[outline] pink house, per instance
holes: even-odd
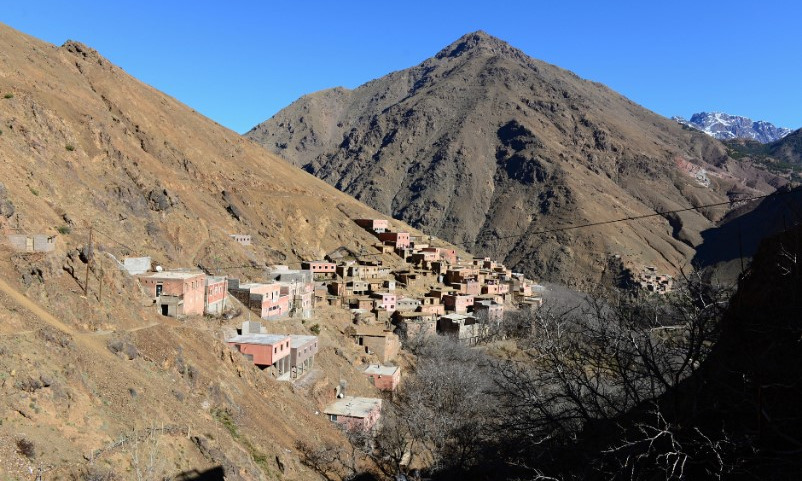
[[[376,233],[382,233],[386,232],[389,228],[389,222],[384,219],[356,219],[355,223],[361,227],[369,231]]]
[[[394,391],[400,382],[400,376],[401,372],[400,367],[394,366],[384,366],[376,364],[370,364],[363,372],[369,379],[376,388],[382,391]]]
[[[374,306],[376,309],[380,309],[384,310],[389,313],[395,312],[396,308],[396,295],[392,293],[386,292],[379,292],[371,294],[372,298],[376,299]]]
[[[466,313],[469,307],[472,307],[474,303],[474,296],[455,294],[447,294],[442,296],[443,303],[446,309],[458,313]]]
[[[289,371],[291,364],[290,362],[291,342],[290,336],[285,335],[267,334],[242,334],[234,337],[226,341],[228,345],[236,349],[240,352],[249,360],[261,368],[271,367],[275,368],[279,376]]]
[[[490,300],[481,300],[474,303],[474,314],[477,318],[487,322],[491,322],[496,323],[500,322],[503,318],[504,309],[503,305]]]
[[[488,280],[485,286],[482,287],[482,294],[498,294],[503,295],[509,293],[509,284],[501,282],[497,280]]]
[[[206,275],[198,272],[167,271],[169,272],[157,272],[144,274],[137,276],[144,290],[153,298],[162,315],[173,317],[178,317],[188,315],[202,315],[204,311],[206,287]]]
[[[410,234],[405,232],[386,232],[378,234],[378,237],[382,242],[391,244],[397,249],[409,248],[411,244]]]
[[[301,266],[303,270],[307,270],[311,271],[315,275],[320,275],[331,276],[335,275],[336,269],[336,264],[331,262],[323,261],[312,261],[308,262],[302,262]]]
[[[354,397],[347,396],[339,399],[325,408],[323,412],[328,416],[331,421],[339,424],[347,430],[355,430],[370,431],[379,420],[381,412],[382,400],[376,398]]]

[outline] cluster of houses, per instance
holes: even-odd
[[[673,279],[670,275],[664,274],[658,274],[655,267],[651,266],[645,266],[637,278],[637,283],[640,288],[646,292],[664,294],[671,292],[673,285]]]
[[[270,320],[291,317],[307,319],[313,316],[315,306],[321,304],[349,309],[354,323],[345,331],[365,353],[376,355],[381,363],[368,365],[362,372],[378,390],[393,392],[400,382],[401,368],[389,365],[397,355],[403,342],[412,338],[438,334],[451,336],[468,345],[476,344],[493,324],[501,322],[506,306],[539,306],[542,302],[542,289],[531,281],[489,258],[461,259],[454,249],[433,246],[405,232],[392,232],[386,219],[358,219],[354,221],[377,238],[376,253],[359,255],[337,251],[320,260],[302,262],[299,270],[283,265],[270,267],[263,278],[254,282],[244,282],[239,279],[213,276],[194,270],[151,271],[149,258],[124,259],[124,268],[137,277],[144,291],[162,315],[175,317],[223,313],[228,307],[227,295],[231,295],[261,319]],[[256,365],[283,380],[297,379],[312,370],[318,347],[318,336],[267,333],[261,323],[246,321],[238,334],[227,339],[226,343]],[[323,411],[334,421],[348,428],[370,429],[379,418],[381,398],[339,397]],[[392,269],[368,258],[393,253],[405,260],[403,269]],[[251,238],[244,234],[231,235],[232,240],[244,245],[250,245]]]

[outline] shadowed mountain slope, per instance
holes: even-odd
[[[602,85],[580,79],[575,74],[532,58],[482,31],[466,35],[421,64],[369,82],[354,90],[337,88],[306,95],[245,135],[380,211],[479,253],[501,258],[517,269],[552,280],[581,284],[598,280],[610,255],[618,254],[631,263],[656,265],[661,271],[675,272],[692,257],[701,232],[726,213],[726,208],[708,209],[586,229],[541,233],[571,226],[719,202],[728,198],[772,191],[779,182],[775,176],[729,159],[721,143],[644,109]]]

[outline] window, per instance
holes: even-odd
[[[274,354],[276,354],[278,352],[276,347],[274,347]]]
[[[338,416],[334,414],[330,414],[329,417],[330,421],[334,421],[333,422],[337,421]]]

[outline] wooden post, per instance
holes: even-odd
[[[85,274],[84,292],[84,296],[88,296],[88,282],[90,262],[91,262],[93,255],[92,249],[93,231],[93,225],[90,225],[89,238],[89,254],[87,257],[86,269]]]
[[[102,257],[101,256],[100,263],[100,268],[99,285],[98,302],[102,302],[103,282],[103,276],[104,274]]]

